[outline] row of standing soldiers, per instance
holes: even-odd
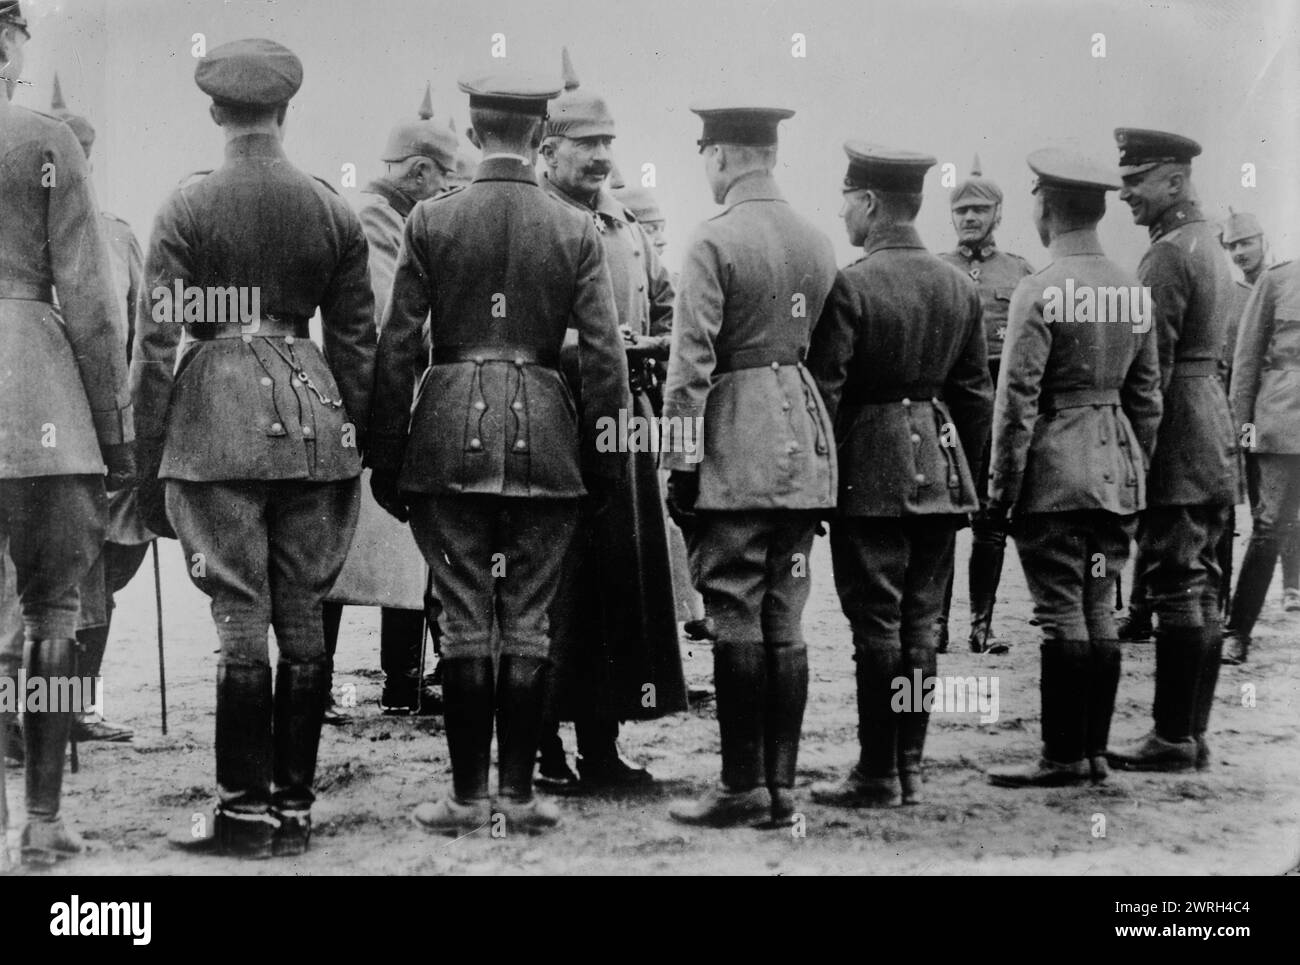
[[[261,293],[254,324],[220,324],[154,298],[139,315],[129,401],[83,156],[61,121],[4,104],[6,141],[33,152],[28,167],[7,166],[4,194],[47,214],[20,222],[43,239],[4,239],[32,263],[5,280],[6,329],[22,330],[22,411],[6,451],[4,521],[26,628],[28,673],[71,673],[79,583],[103,544],[104,486],[128,487],[140,453],[140,512],[155,531],[178,534],[195,583],[210,597],[221,649],[217,683],[217,812],[210,833],[180,844],[259,858],[307,849],[317,744],[329,697],[328,598],[357,601],[336,587],[357,527],[363,453],[375,506],[411,526],[436,602],[453,792],[415,811],[421,826],[453,833],[485,826],[494,811],[524,832],[554,826],[560,813],[531,789],[538,747],[569,687],[584,780],[640,783],[646,776],[617,755],[617,722],[685,708],[672,599],[656,612],[641,589],[664,576],[668,539],[652,457],[596,444],[605,420],[653,412],[649,360],[668,360],[662,412],[668,425],[704,420],[700,449],[668,439],[668,510],[683,532],[712,633],[723,764],[719,788],[670,808],[674,819],[711,825],[790,817],[809,667],[799,619],[810,588],[806,562],[819,521],[829,518],[836,586],[854,634],[861,758],[842,784],[813,788],[816,800],[857,806],[917,800],[928,713],[891,709],[895,680],[935,676],[956,528],[976,513],[978,551],[999,562],[1008,527],[1015,534],[1043,633],[1043,759],[990,777],[1013,787],[1103,779],[1120,654],[1109,602],[1138,520],[1144,591],[1159,618],[1154,732],[1109,758],[1124,768],[1201,767],[1220,650],[1218,541],[1239,494],[1237,435],[1217,371],[1234,287],[1190,190],[1191,140],[1157,132],[1119,130],[1124,198],[1154,240],[1138,272],[1156,306],[1148,325],[1054,324],[1044,312],[1049,287],[1137,288],[1139,281],[1104,258],[1094,233],[1113,174],[1073,155],[1036,151],[1036,226],[1054,261],[1039,274],[991,245],[1000,194],[976,176],[954,194],[954,208],[975,207],[954,268],[926,252],[913,226],[930,157],[850,141],[841,217],[864,258],[837,272],[829,241],[787,205],[772,177],[781,109],[702,104],[704,170],[722,212],[695,232],[675,294],[647,233],[604,186],[614,125],[600,98],[530,77],[468,77],[472,142],[483,152],[472,185],[439,193],[455,166],[451,153],[385,152],[409,183],[430,182],[427,202],[376,183],[402,239],[390,246],[391,292],[376,287],[376,236],[327,186],[288,165],[281,147],[285,109],[303,77],[297,57],[272,41],[241,41],[212,50],[195,72],[227,137],[227,163],[184,182],[157,215],[141,289],[236,286]],[[1286,446],[1254,401],[1280,373],[1293,280],[1287,268],[1268,273],[1243,322],[1234,383],[1240,419],[1258,424],[1260,454]],[[51,862],[80,848],[57,814],[67,720],[28,714],[28,859]],[[1294,459],[1260,460],[1261,496],[1233,621],[1245,641],[1277,556],[1277,531],[1296,515]],[[4,4],[0,37],[15,79],[27,33],[16,4]],[[972,587],[973,649],[989,649],[993,586]],[[50,454],[30,427],[54,422],[71,442]],[[606,596],[595,615],[577,601],[621,582],[629,597]],[[70,176],[40,187],[39,163],[50,158]],[[1006,302],[1000,371],[989,358],[1000,329],[995,303]],[[324,353],[307,336],[307,320],[320,309]],[[499,759],[496,797],[488,782],[494,728]],[[276,674],[268,664],[267,627],[280,649]],[[540,183],[533,171],[539,147],[549,170]]]

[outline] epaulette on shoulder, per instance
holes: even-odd
[[[25,109],[36,115],[61,124],[65,124],[64,119],[56,115],[45,112],[38,109],[27,107]]]
[[[1025,258],[1015,253],[1008,253],[1030,273],[1034,273],[1034,269],[1031,263]]]
[[[1273,271],[1290,266],[1294,263],[1290,258],[1289,260],[1282,261],[1268,267],[1267,271]]]
[[[212,172],[213,169],[206,169],[193,172],[182,178],[178,185],[179,188],[187,187],[197,183]]]
[[[122,218],[108,211],[101,211],[101,215],[105,218],[115,222],[130,230],[130,224]]]
[[[466,189],[464,185],[458,185],[452,187],[437,195],[427,200],[434,202],[445,200],[462,192]]]
[[[337,191],[331,183],[325,179],[314,175],[311,176],[329,190],[332,194],[338,195]]]

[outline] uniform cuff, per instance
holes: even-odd
[[[92,419],[100,446],[116,445],[133,442],[135,438],[132,406],[128,402],[125,406],[104,410],[92,410]]]

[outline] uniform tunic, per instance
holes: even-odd
[[[320,604],[342,566],[355,524],[360,445],[366,440],[375,352],[373,298],[367,273],[367,244],[357,217],[328,185],[291,166],[275,136],[254,133],[227,141],[225,165],[212,173],[189,179],[167,199],[156,218],[146,260],[144,294],[132,367],[132,387],[147,451],[161,450],[158,475],[167,481],[167,512],[189,560],[199,553],[206,566],[190,568],[191,579],[213,599],[213,612],[225,659],[266,663],[266,625],[273,623],[283,660],[316,661],[323,651]],[[245,327],[189,312],[165,294],[177,284],[202,290],[233,287],[248,299],[257,291],[259,318]],[[319,306],[325,353],[305,336],[306,323]]]
[[[1076,289],[1136,288],[1136,279],[1105,258],[1094,229],[1072,231],[1054,238],[1048,248],[1053,263],[1020,283],[1013,298],[994,415],[992,499],[1014,504],[1018,519],[1017,544],[1044,632],[1065,640],[1113,639],[1113,582],[1126,560],[1135,514],[1145,507],[1146,467],[1161,419],[1160,374],[1154,328],[1139,334],[1129,318],[1088,322],[1047,322],[1044,309],[1052,290],[1063,292],[1071,279]],[[1094,551],[1107,560],[1104,579],[1089,570]]]
[[[737,179],[726,196],[724,211],[699,226],[687,248],[676,307],[664,405],[665,419],[703,419],[702,459],[678,446],[662,455],[666,469],[699,471],[698,522],[688,536],[695,581],[721,641],[802,645],[800,619],[809,589],[809,573],[790,562],[800,552],[806,561],[814,526],[811,511],[824,512],[835,506],[837,474],[830,418],[810,373],[802,365],[809,339],[836,276],[831,242],[788,206],[770,175],[756,172]]]
[[[17,107],[0,97],[0,333],[0,544],[6,544],[15,566],[16,584],[28,636],[34,639],[72,638],[76,627],[79,583],[97,556],[104,537],[106,517],[101,446],[132,442],[134,434],[118,310],[114,303],[110,261],[83,152],[71,130],[58,118]]]
[[[369,460],[376,472],[399,474],[399,485],[411,498],[413,530],[432,572],[435,591],[445,607],[440,618],[446,658],[489,656],[495,609],[504,653],[545,657],[549,649],[548,612],[559,567],[572,532],[577,497],[584,494],[583,472],[617,479],[624,463],[622,454],[595,451],[601,418],[616,418],[628,395],[627,371],[604,251],[593,222],[544,194],[527,162],[511,156],[485,157],[471,186],[418,204],[408,220],[380,341],[373,440]],[[557,366],[566,327],[577,329],[584,397],[580,414]],[[421,361],[426,363],[413,408],[411,402]],[[426,347],[420,329],[428,316],[431,350]]]
[[[1232,312],[1234,285],[1214,228],[1206,222],[1195,202],[1181,202],[1168,208],[1149,229],[1152,243],[1137,269],[1140,282],[1151,289],[1162,376],[1163,414],[1158,442],[1148,474],[1147,509],[1139,524],[1140,557],[1149,598],[1166,627],[1199,627],[1217,617],[1221,570],[1215,549],[1228,522],[1231,507],[1242,499],[1237,435],[1219,374],[1219,360]]]
[[[992,395],[981,306],[975,284],[925,249],[913,226],[901,225],[881,229],[868,240],[863,258],[841,271],[816,330],[809,365],[834,416],[840,471],[839,505],[830,531],[837,589],[862,659],[866,650],[898,651],[913,644],[933,654],[929,632],[939,612],[946,578],[945,549],[963,514],[979,508],[967,453],[977,450],[988,433]]]

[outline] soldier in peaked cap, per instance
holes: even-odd
[[[616,417],[628,397],[627,370],[607,261],[594,219],[546,195],[533,173],[548,101],[561,90],[547,79],[502,75],[461,80],[460,88],[470,95],[470,140],[485,153],[471,186],[419,204],[407,221],[391,298],[381,327],[371,463],[375,499],[399,519],[408,518],[429,567],[442,610],[444,717],[453,775],[452,794],[416,808],[414,820],[431,831],[460,832],[484,827],[489,819],[489,772],[494,713],[498,740],[499,788],[496,804],[511,830],[540,831],[559,822],[558,807],[532,794],[552,634],[548,619],[563,559],[576,527],[579,496],[607,489],[625,465],[622,453],[596,451],[598,420]],[[560,371],[560,352],[566,328],[576,328],[582,384],[581,423]],[[501,660],[494,684],[492,654],[494,613]],[[431,351],[420,333],[428,318]],[[412,411],[417,375],[421,389]]]
[[[992,234],[1001,222],[1003,193],[997,184],[983,175],[976,155],[969,177],[956,186],[950,194],[952,221],[958,237],[958,248],[938,256],[973,279],[979,289],[988,345],[989,366],[992,383],[997,381],[1011,295],[1019,281],[1034,270],[1023,257],[999,249]],[[977,464],[972,467],[982,508],[972,515],[972,544],[968,570],[971,617],[969,645],[972,652],[1006,652],[1007,644],[995,641],[992,634],[992,616],[1005,553],[1006,531],[986,514],[990,445],[987,441],[979,451]],[[948,620],[953,584],[953,569],[950,565],[940,624],[939,652],[947,652]]]
[[[979,506],[969,461],[987,439],[993,397],[979,294],[972,280],[924,249],[913,223],[921,205],[925,173],[935,162],[933,157],[851,141],[844,146],[849,160],[841,211],[851,244],[864,248],[864,256],[840,272],[815,332],[808,362],[835,422],[840,462],[839,505],[829,528],[835,581],[843,611],[851,624],[856,676],[860,757],[842,783],[814,786],[813,795],[818,802],[851,807],[886,806],[901,800],[906,804],[919,802],[922,760],[929,715],[923,692],[914,694],[901,711],[895,707],[896,679],[923,690],[936,674],[937,627],[954,535],[964,516]]]
[[[1123,769],[1177,771],[1207,766],[1210,756],[1205,739],[1223,643],[1218,600],[1222,575],[1216,550],[1233,506],[1241,497],[1238,442],[1219,371],[1219,359],[1232,309],[1233,285],[1228,268],[1217,248],[1217,230],[1201,214],[1191,182],[1191,160],[1201,152],[1200,145],[1184,136],[1122,127],[1114,132],[1120,151],[1121,199],[1129,205],[1135,222],[1148,228],[1152,243],[1137,269],[1140,282],[1150,289],[1161,365],[1164,413],[1159,435],[1177,443],[1157,446],[1148,477],[1147,504],[1138,528],[1139,557],[1150,603],[1158,619],[1153,731],[1140,740],[1108,755],[1111,763]]]
[[[711,104],[691,107],[704,121],[700,147],[714,200],[725,209],[699,227],[687,248],[677,301],[663,417],[679,429],[702,427],[702,439],[676,435],[661,458],[670,471],[668,506],[687,537],[694,579],[715,628],[714,675],[722,750],[721,785],[698,800],[673,803],[669,813],[681,822],[719,826],[748,822],[766,810],[774,821],[787,821],[795,809],[792,793],[808,680],[808,660],[800,620],[811,587],[807,562],[818,518],[834,507],[837,464],[829,416],[804,362],[811,331],[835,279],[834,255],[829,239],[787,205],[772,175],[777,153],[777,124],[794,112],[770,107]]]
[[[110,264],[84,154],[71,129],[59,118],[10,104],[22,71],[29,32],[18,2],[0,2],[0,77],[5,89],[0,101],[0,191],[7,215],[0,222],[0,361],[0,553],[11,556],[25,634],[0,641],[0,675],[15,680],[23,669],[30,679],[71,678],[74,674],[80,586],[102,548],[107,523],[106,492],[130,487],[135,475],[133,418]],[[64,759],[76,707],[27,708],[24,731],[27,822],[21,837],[22,858],[27,863],[45,866],[80,852],[83,844],[59,816]],[[0,745],[8,738],[9,720],[0,719]],[[0,780],[0,830],[7,822]],[[8,857],[0,842],[0,866]]]
[[[1115,582],[1125,563],[1139,512],[1145,504],[1145,475],[1161,416],[1160,373],[1154,329],[1139,318],[1129,297],[1138,288],[1135,277],[1104,257],[1095,229],[1105,210],[1105,193],[1121,187],[1112,173],[1089,160],[1053,148],[1029,154],[1028,163],[1036,175],[1034,222],[1053,262],[1018,285],[1012,300],[995,403],[990,511],[999,519],[1014,514],[1013,533],[1044,638],[1041,648],[1042,754],[1037,764],[991,770],[990,782],[1005,787],[1056,786],[1107,777],[1105,754],[1122,659],[1112,609]],[[1100,311],[1106,292],[1121,292],[1129,309],[1122,317],[1058,318],[1060,293],[1070,288],[1093,293]]]
[[[658,469],[657,446],[628,446],[611,431],[608,441],[616,445],[626,463],[620,484],[610,490],[597,516],[586,505],[569,550],[552,610],[552,681],[547,733],[541,746],[540,774],[550,782],[572,783],[557,725],[562,720],[573,720],[578,745],[577,776],[582,788],[631,787],[650,783],[650,773],[622,758],[617,742],[621,720],[655,719],[687,708],[674,601],[670,591],[672,576]],[[629,370],[630,392],[623,404],[629,424],[655,425],[650,393],[655,363],[668,359],[674,293],[668,274],[632,212],[613,197],[607,184],[613,169],[610,147],[615,135],[614,119],[602,97],[580,86],[566,48],[563,52],[564,92],[550,104],[541,151],[545,166],[541,184],[552,198],[594,222],[603,245]],[[569,336],[562,356],[566,378],[580,404],[584,393],[575,336]]]
[[[367,271],[367,242],[358,218],[329,185],[290,165],[282,146],[287,103],[300,87],[303,66],[292,52],[271,40],[251,39],[219,45],[197,64],[195,82],[213,101],[209,114],[226,135],[225,162],[219,169],[187,179],[164,203],[155,220],[144,267],[147,308],[141,311],[131,378],[147,472],[165,483],[167,517],[179,536],[194,584],[209,597],[220,648],[217,672],[215,757],[219,800],[213,825],[173,836],[176,846],[253,858],[299,854],[309,848],[314,772],[329,679],[322,629],[322,602],[344,563],[357,518],[360,449],[365,444],[375,352],[373,297]],[[320,308],[325,353],[308,336],[308,319]],[[280,658],[273,677],[268,655],[268,627],[274,628]]]
[[[425,624],[426,565],[408,527],[395,521],[376,504],[365,485],[367,473],[364,477],[357,529],[344,567],[324,606],[326,648],[332,664],[344,604],[381,607],[380,659],[385,678],[379,705],[388,715],[431,711],[438,706],[433,694],[422,695],[418,669]],[[389,298],[406,219],[417,203],[444,192],[455,171],[460,139],[450,129],[434,122],[430,91],[427,85],[417,120],[397,125],[390,134],[381,159],[387,172],[367,185],[363,192],[367,200],[358,214],[369,245],[369,270],[375,305],[375,321],[377,329]],[[342,721],[331,712],[326,722]]]

